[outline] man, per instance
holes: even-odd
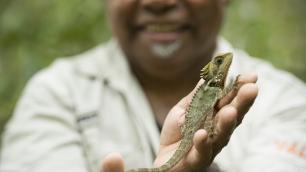
[[[259,72],[260,95],[258,99],[244,120],[231,137],[232,132],[241,122],[257,96],[256,74],[243,74],[239,79],[239,90],[230,94],[219,102],[217,116],[217,134],[215,140],[210,141],[205,130],[198,130],[193,139],[194,145],[188,154],[172,171],[192,171],[217,170],[210,168],[213,159],[223,171],[293,171],[305,166],[301,147],[305,143],[303,126],[306,110],[306,102],[301,95],[305,93],[305,86],[291,76],[278,71],[263,62],[251,58],[243,52],[234,49],[224,40],[217,38],[227,0],[108,0],[107,5],[107,13],[115,39],[107,44],[73,58],[59,61],[33,78],[28,85],[6,130],[1,157],[0,171],[67,171],[82,172],[89,171],[118,172],[137,167],[159,166],[168,159],[175,150],[181,138],[179,126],[184,120],[184,114],[194,92],[190,92],[199,81],[199,72],[215,53],[234,51],[234,59],[229,76],[232,77],[239,73]],[[297,145],[292,153],[286,151],[293,145]],[[288,103],[284,100],[295,95],[295,99]],[[219,154],[222,148],[227,144],[230,137],[229,145]],[[294,136],[289,135],[284,131],[290,131]],[[276,100],[280,104],[272,106]],[[160,137],[158,128],[162,129]],[[289,87],[294,83],[295,87]]]

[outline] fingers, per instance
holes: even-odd
[[[197,131],[194,136],[193,141],[194,144],[196,149],[197,149],[197,151],[206,155],[209,153],[209,149],[206,148],[209,146],[209,145],[207,141],[208,136],[207,131],[203,130],[205,129],[201,129]]]
[[[101,172],[124,172],[124,163],[121,155],[117,153],[112,153],[108,155],[104,158],[102,165]]]
[[[215,155],[220,152],[225,145],[227,145],[231,135],[235,128],[237,123],[237,109],[230,105],[228,105],[224,107],[217,113],[217,122],[216,127],[215,129],[217,134],[214,139],[213,149],[214,155]]]
[[[257,74],[253,73],[249,73],[249,74],[240,75],[240,77],[238,79],[238,88],[244,84],[249,83],[256,83],[258,78]]]
[[[231,104],[233,107],[237,109],[237,124],[238,126],[241,122],[244,116],[248,111],[254,102],[257,96],[258,92],[258,88],[255,84],[251,83],[249,83],[244,85],[239,89],[239,90],[236,97],[234,99]]]
[[[218,109],[220,109],[224,106],[228,105],[229,104],[235,108],[237,109],[237,124],[238,126],[241,122],[244,116],[252,105],[253,104],[258,93],[258,88],[255,84],[257,80],[257,75],[255,74],[244,74],[246,75],[242,75],[238,78],[237,85],[238,89],[234,89],[226,96],[221,100],[219,101],[218,105]]]
[[[231,91],[223,98],[219,101],[217,108],[220,109],[224,106],[232,102],[232,101],[235,97],[236,96],[239,89],[240,88],[245,84],[250,83],[256,83],[257,79],[257,74],[251,73],[249,74],[239,75],[239,77],[237,83],[237,89],[234,89]]]
[[[249,109],[253,103],[256,97],[258,92],[258,88],[255,84],[257,80],[257,75],[253,74],[249,74],[245,75],[241,75],[237,81],[237,85],[238,89],[234,89],[229,95],[219,102],[221,105],[220,107],[218,103],[218,111],[216,115],[216,127],[215,125],[216,135],[211,139],[203,128],[195,133],[193,140],[194,145],[188,154],[185,161],[188,168],[195,169],[202,169],[209,166],[214,158],[222,149],[228,142],[231,135],[234,130],[238,124],[240,124],[245,114]],[[169,126],[172,130],[167,132],[162,132],[161,136],[161,140],[168,140],[165,145],[169,145],[169,140],[170,132],[172,137],[175,136],[175,140],[180,140],[179,136],[177,136],[173,132],[173,128],[179,130],[177,123],[183,123],[184,112],[188,107],[191,101],[193,96],[198,89],[198,87],[204,83],[202,79],[197,85],[193,91],[179,102],[170,112],[165,122],[164,127]],[[168,121],[175,121],[172,125],[168,125],[171,123]],[[175,142],[172,140],[171,145]],[[179,135],[179,131],[175,133]]]
[[[208,142],[208,136],[207,132],[203,129],[199,129],[195,134],[193,138],[193,142],[194,146],[191,149],[187,155],[185,163],[188,167],[186,168],[190,168],[190,171],[196,171],[199,169],[203,169],[211,164],[212,159],[213,161],[212,146],[211,142]]]
[[[194,145],[188,154],[183,164],[188,166],[188,168],[193,169],[204,169],[201,167],[208,167],[216,155],[228,142],[231,135],[233,131],[240,122],[253,103],[257,95],[258,89],[255,83],[257,80],[257,75],[251,74],[246,75],[241,75],[238,80],[238,89],[233,90],[225,99],[222,106],[217,110],[219,110],[216,115],[216,127],[215,125],[216,135],[211,140],[206,131],[202,129],[196,132],[194,136],[193,141]],[[180,101],[169,113],[165,121],[163,130],[161,134],[161,145],[167,146],[168,145],[177,146],[181,137],[179,124],[183,123],[185,111],[188,107],[191,101],[193,96],[200,86],[205,81],[201,80],[200,81],[195,88],[195,89]]]
[[[207,166],[211,163],[212,157],[212,151],[211,147],[212,147],[211,143],[208,142],[208,136],[207,131],[206,131],[203,129],[199,130],[195,133],[193,140],[194,145],[196,150],[195,155],[195,159],[194,163],[197,164],[199,164],[196,162],[200,162],[206,165]]]
[[[235,127],[236,123],[237,110],[233,107],[229,105],[220,110],[217,114],[220,118],[216,126],[217,134],[211,141],[206,131],[203,129],[198,130],[195,134],[193,139],[194,147],[193,147],[188,155],[187,160],[187,164],[189,164],[191,169],[192,168],[197,169],[202,169],[209,166],[212,162],[217,153],[220,152],[223,147],[227,144],[231,134]]]
[[[238,80],[238,91],[232,99],[231,103],[227,105],[220,109],[220,110],[216,115],[217,120],[216,129],[217,135],[214,141],[214,145],[213,149],[215,154],[221,151],[221,150],[228,142],[231,135],[234,130],[241,122],[244,116],[248,111],[254,102],[256,98],[258,93],[258,89],[255,83],[257,80],[257,74],[249,74],[247,75],[242,75]]]

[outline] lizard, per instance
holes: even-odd
[[[225,83],[230,66],[232,62],[233,57],[233,53],[226,53],[213,57],[212,60],[206,65],[205,65],[201,71],[200,76],[204,81],[204,83],[198,87],[194,94],[190,103],[186,111],[185,120],[181,128],[182,139],[177,149],[169,160],[164,164],[159,167],[153,168],[141,168],[128,170],[128,172],[165,172],[175,166],[179,161],[183,159],[185,155],[189,152],[193,144],[192,142],[195,132],[201,128],[203,128],[208,132],[208,137],[212,138],[216,134],[214,130],[215,125],[214,118],[216,112],[215,107],[219,100],[231,91],[237,84],[238,75],[236,81],[231,83],[228,87],[225,87]]]

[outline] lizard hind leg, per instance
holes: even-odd
[[[215,117],[214,117],[216,113],[215,109],[213,108],[210,109],[212,110],[208,112],[204,121],[203,124],[202,128],[205,129],[206,133],[207,132],[209,138],[212,138],[217,134],[215,128],[216,123],[215,121]]]

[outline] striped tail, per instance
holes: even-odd
[[[192,146],[192,139],[188,137],[189,138],[184,138],[181,142],[178,148],[172,156],[166,163],[159,167],[155,168],[141,168],[128,170],[127,172],[165,172],[172,168],[185,156]]]

